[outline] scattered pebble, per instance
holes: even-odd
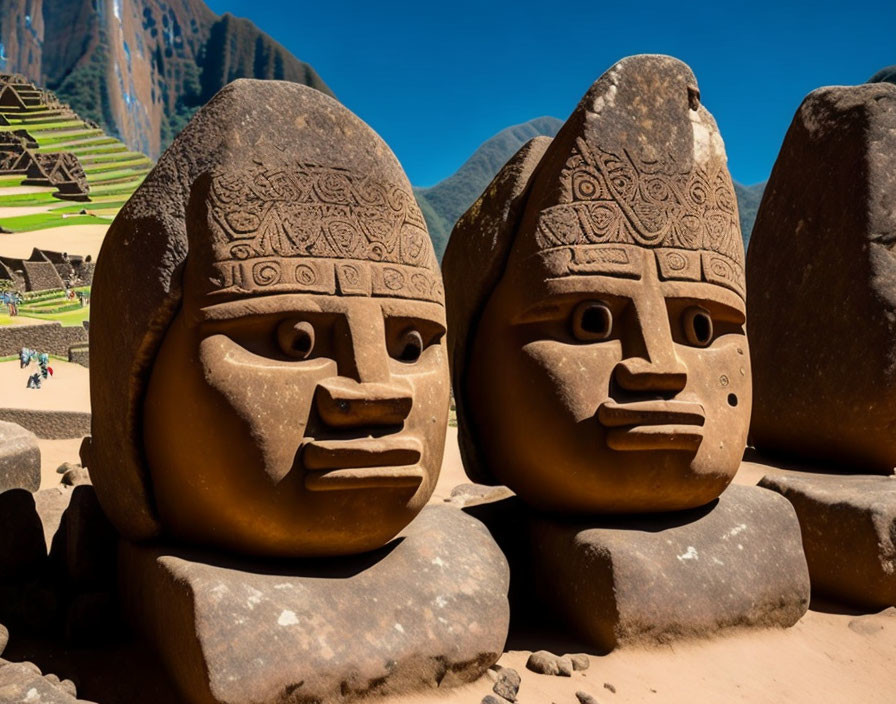
[[[598,704],[597,700],[589,694],[583,691],[577,691],[576,696],[580,704]]]
[[[568,677],[572,675],[573,667],[571,659],[567,656],[558,656],[542,649],[531,654],[526,664],[526,668],[536,673],[557,676],[564,676]]]
[[[506,700],[513,702],[516,701],[521,681],[520,675],[514,669],[501,667],[498,671],[498,676],[492,690],[498,695]]]
[[[61,480],[62,484],[69,486],[77,486],[91,483],[88,470],[79,466],[68,470],[63,475]]]
[[[481,704],[502,704],[497,698],[491,695],[487,695],[482,699]]]
[[[604,683],[603,687],[608,690],[612,693],[616,694],[616,690],[615,686],[610,683]]]
[[[64,474],[72,469],[81,468],[82,465],[78,463],[74,463],[66,461],[59,465],[56,471],[59,474]]]
[[[584,654],[574,654],[568,656],[572,663],[574,671],[583,671],[588,669],[590,665],[590,659],[588,655]]]

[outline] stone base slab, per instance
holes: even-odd
[[[862,606],[874,608],[896,606],[896,477],[875,475],[842,475],[801,472],[766,475],[759,484],[783,495],[795,509],[802,531],[803,543],[811,578],[813,593]]]
[[[792,507],[772,492],[754,487],[732,485],[714,502],[701,509],[671,514],[646,515],[635,518],[605,518],[586,522],[563,522],[542,517],[530,519],[533,573],[540,599],[554,608],[570,626],[604,652],[625,644],[667,642],[676,638],[714,635],[723,629],[738,627],[790,627],[806,613],[810,596],[808,570],[802,548],[799,525]]]
[[[222,564],[197,555],[121,542],[119,552],[120,599],[131,622],[152,644],[188,703],[262,704],[279,702],[345,702],[370,694],[380,695],[463,683],[477,679],[501,656],[507,635],[509,570],[503,555],[482,524],[454,507],[426,507],[402,534],[379,552],[348,558],[293,563],[287,572],[282,563]]]

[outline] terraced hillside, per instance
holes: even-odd
[[[25,232],[63,226],[85,224],[108,224],[153,166],[151,160],[141,153],[132,151],[120,141],[105,134],[96,124],[83,120],[72,109],[56,100],[52,94],[14,77],[5,77],[5,85],[0,94],[0,133],[12,133],[22,138],[34,154],[70,153],[76,156],[83,170],[89,189],[89,197],[84,203],[60,199],[54,187],[27,185],[24,174],[0,173],[0,226],[7,232]],[[3,254],[3,238],[0,234],[0,254]],[[6,94],[9,86],[15,94]]]

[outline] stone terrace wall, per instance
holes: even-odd
[[[42,439],[60,439],[79,438],[90,434],[91,413],[87,412],[75,411],[49,411],[8,408],[0,408],[0,420],[15,423],[29,430]]]
[[[23,264],[25,275],[27,290],[32,291],[37,291],[58,289],[62,289],[64,286],[63,282],[55,268],[50,262],[31,262],[25,261]]]
[[[26,347],[51,354],[67,357],[69,348],[75,345],[88,343],[88,335],[85,327],[64,327],[58,322],[34,325],[12,325],[0,327],[0,357],[18,354],[22,347]]]

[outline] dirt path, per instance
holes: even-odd
[[[53,251],[66,252],[82,256],[90,255],[95,259],[98,254],[108,227],[104,224],[94,224],[90,225],[69,225],[28,232],[8,234],[0,234],[0,255],[10,257],[27,258],[35,247]]]

